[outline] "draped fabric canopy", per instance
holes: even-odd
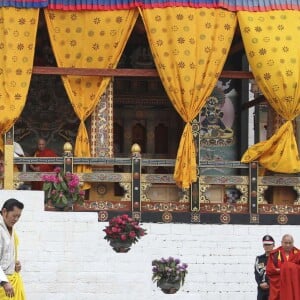
[[[165,89],[174,107],[186,123],[177,154],[174,178],[179,187],[188,188],[192,182],[196,182],[196,154],[192,131],[191,122],[199,113],[213,89],[223,68],[232,40],[236,23],[236,15],[223,9],[191,8],[181,8],[173,7],[161,9],[142,9],[141,14],[145,23],[146,29],[155,63]]]
[[[45,10],[45,15],[52,45],[57,62],[59,67],[108,68],[115,68],[119,60],[130,34],[137,17],[137,10],[129,10],[107,11],[100,13],[92,11],[74,12],[68,12]],[[90,147],[88,134],[84,122],[87,118],[94,110],[101,96],[105,90],[110,80],[110,77],[88,76],[62,76],[63,81],[68,95],[76,114],[80,120],[80,124],[76,140],[74,155],[78,157],[91,157]],[[87,166],[77,171],[88,172]]]
[[[286,122],[269,140],[258,143],[247,150],[242,159],[243,162],[249,162],[258,159],[261,165],[267,169],[272,171],[286,173],[293,173],[300,172],[300,161],[297,144],[293,130],[292,120],[300,114],[300,49],[299,45],[300,35],[300,11],[273,11],[261,13],[239,12],[238,18],[248,59],[254,74],[257,84],[274,110],[284,118]]]
[[[19,117],[25,105],[31,77],[36,36],[38,21],[38,15],[39,11],[35,9],[27,9],[25,10],[13,8],[2,8],[0,10],[0,30],[1,34],[0,45],[0,134],[2,135],[8,131]]]
[[[231,11],[259,11],[282,10],[300,10],[300,0],[173,0],[169,1],[165,0],[2,0],[0,6],[7,6],[23,8],[46,8],[50,9],[75,11],[76,10],[108,10],[129,9],[138,7],[143,8],[158,8],[171,7],[216,8],[222,8]]]

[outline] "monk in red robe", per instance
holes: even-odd
[[[46,148],[46,143],[45,139],[41,138],[38,141],[37,150],[34,154],[35,157],[57,157],[56,153],[53,150]],[[30,165],[30,167],[33,171],[38,172],[53,172],[56,166],[52,164],[40,164],[36,165]],[[33,182],[32,183],[32,190],[42,190],[43,184],[43,182],[37,181]]]
[[[300,300],[300,261],[300,257],[298,254],[298,260],[297,258],[298,263],[288,262],[283,265],[281,269],[280,293],[280,299],[283,300]]]
[[[289,299],[284,297],[285,291],[285,287],[283,286],[284,291],[281,291],[281,283],[283,279],[287,272],[286,271],[287,265],[294,261],[299,252],[299,251],[294,245],[294,241],[292,235],[287,234],[282,237],[281,246],[275,249],[270,253],[269,258],[267,263],[266,272],[269,279],[270,287],[270,291],[269,300],[291,300]],[[283,280],[289,280],[287,277]],[[292,297],[291,299],[292,300],[296,300]]]

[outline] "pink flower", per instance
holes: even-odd
[[[136,237],[136,233],[133,231],[132,230],[129,234],[129,237],[132,238]]]
[[[56,167],[54,170],[54,172],[58,174],[59,172],[60,174],[61,168],[60,167]]]
[[[127,239],[126,235],[124,234],[122,234],[120,238],[122,239],[120,240],[124,240],[123,241]]]
[[[118,228],[114,227],[112,227],[111,231],[112,229],[112,232],[118,232]]]

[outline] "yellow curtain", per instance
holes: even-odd
[[[82,11],[78,12],[56,11],[45,10],[45,15],[48,29],[54,53],[59,67],[94,68],[115,68],[119,60],[138,15],[138,10],[96,11]],[[80,157],[91,157],[88,133],[84,122],[93,111],[110,81],[110,77],[88,76],[62,76],[63,82],[72,105],[80,121],[74,152],[75,156]],[[89,172],[91,168],[83,166],[76,171],[79,172]]]
[[[9,7],[0,7],[0,30],[1,34],[0,43],[0,136],[8,131],[14,124],[20,115],[25,105],[31,78],[35,45],[39,11],[38,9],[20,9]],[[1,146],[3,151],[3,141],[1,141]]]
[[[196,156],[192,130],[190,122],[197,116],[214,87],[221,72],[231,44],[236,25],[236,17],[235,13],[220,9],[171,7],[160,9],[142,9],[141,14],[143,18],[155,63],[165,89],[174,107],[186,123],[181,139],[177,155],[174,176],[177,185],[187,189],[197,179],[196,168]]]
[[[242,157],[242,162],[249,162],[258,159],[261,165],[270,170],[275,172],[290,173],[300,172],[300,165],[298,149],[293,129],[292,120],[300,114],[300,43],[300,11],[271,11],[269,12],[238,12],[238,19],[248,59],[256,81],[260,89],[276,112],[282,116],[286,121],[269,140],[261,142],[249,148]]]

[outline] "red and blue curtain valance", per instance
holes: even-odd
[[[40,8],[47,7],[49,3],[49,1],[47,0],[4,0],[0,1],[0,7],[8,7],[25,8]]]
[[[300,10],[300,0],[2,0],[0,3],[0,7],[34,8],[46,8],[54,10],[79,11],[82,10],[112,10],[129,9],[137,7],[144,8],[184,7],[203,8],[223,8],[232,11],[257,11],[259,12],[275,10]]]

